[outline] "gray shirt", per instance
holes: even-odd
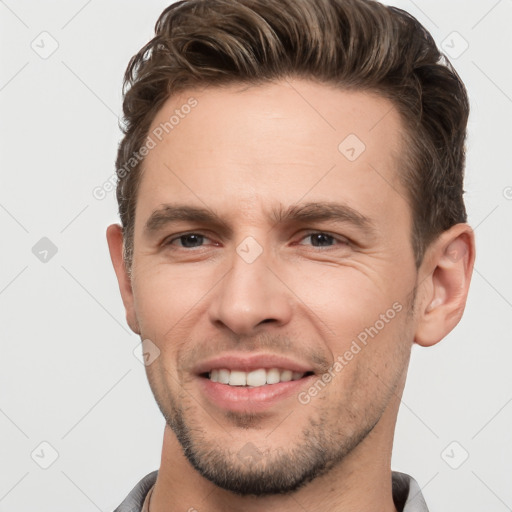
[[[418,484],[412,477],[403,473],[392,472],[392,485],[393,499],[398,512],[429,512],[425,502]],[[138,483],[121,504],[114,512],[146,512],[148,505],[146,498],[152,489],[157,477],[158,471],[154,471],[146,476]]]

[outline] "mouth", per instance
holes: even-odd
[[[241,413],[256,413],[270,410],[274,407],[278,413],[283,413],[283,403],[287,400],[292,400],[296,402],[301,391],[312,384],[316,376],[312,371],[302,372],[294,372],[288,369],[272,368],[261,368],[250,371],[232,370],[220,368],[200,375],[199,384],[203,395],[209,403],[224,412]]]
[[[208,403],[223,411],[240,412],[256,412],[268,410],[284,401],[298,396],[302,388],[311,385],[316,374],[312,368],[288,358],[269,354],[237,354],[233,353],[218,357],[202,363],[195,368],[195,373],[202,393]]]

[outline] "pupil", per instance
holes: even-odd
[[[314,246],[318,246],[322,244],[330,245],[333,239],[333,237],[329,235],[323,233],[319,233],[312,236],[312,245]]]
[[[182,245],[185,247],[195,247],[195,246],[203,241],[203,237],[204,236],[200,235],[190,234],[192,235],[186,235],[182,237],[181,236]]]

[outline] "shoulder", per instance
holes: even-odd
[[[141,512],[147,494],[156,481],[158,471],[155,471],[142,478],[124,500],[113,512]]]
[[[392,472],[392,479],[393,499],[397,508],[398,512],[428,512],[427,506],[422,494],[419,486],[415,479],[404,473],[396,472]]]

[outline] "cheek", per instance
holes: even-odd
[[[325,349],[336,366],[333,393],[342,389],[362,403],[382,393],[395,381],[408,347],[412,340],[406,330],[408,321],[407,313],[408,307],[403,298],[402,285],[395,280],[383,280],[380,271],[373,280],[372,275],[355,268],[339,267],[315,273],[312,269],[304,275],[309,275],[307,280],[296,279],[291,287],[308,307],[300,306],[302,314],[309,326],[313,325],[322,340]],[[299,320],[305,327],[307,332],[308,326]]]
[[[298,269],[294,274],[290,274],[290,287],[299,299],[305,314],[324,324],[324,328],[329,329],[331,335],[340,340],[348,341],[359,333],[379,320],[381,314],[385,314],[392,306],[399,293],[393,289],[391,282],[385,285],[378,273],[374,279],[368,274],[354,267],[343,266],[333,267],[328,269],[322,268],[309,264],[307,269]]]
[[[190,328],[191,324],[203,308],[209,292],[213,289],[216,281],[208,270],[198,268],[185,270],[177,266],[172,267],[168,265],[157,269],[147,269],[136,276],[134,288],[135,306],[136,313],[142,333],[159,339],[167,339],[177,333],[181,333],[185,329]]]

